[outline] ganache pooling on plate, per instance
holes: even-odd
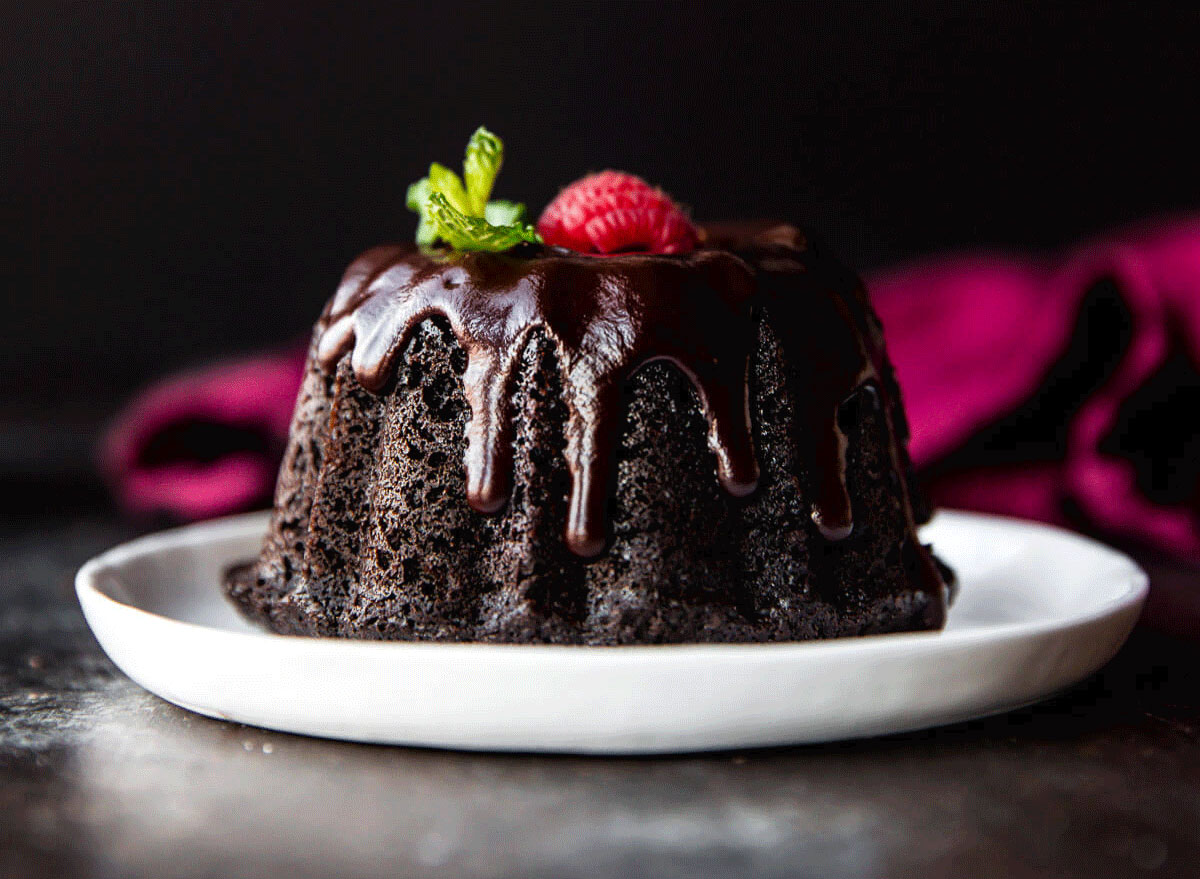
[[[531,333],[540,328],[557,348],[567,420],[565,457],[572,481],[564,540],[576,555],[596,556],[605,547],[605,507],[612,480],[623,415],[622,388],[633,373],[650,362],[668,361],[689,377],[705,419],[721,485],[735,497],[753,493],[758,477],[750,412],[749,365],[762,315],[768,313],[792,367],[806,375],[796,440],[811,466],[812,519],[826,539],[837,542],[852,533],[853,519],[846,483],[846,439],[837,421],[840,405],[868,383],[887,401],[890,391],[881,330],[857,278],[812,257],[803,233],[788,225],[747,224],[710,227],[701,231],[702,246],[684,255],[626,254],[598,258],[555,247],[528,245],[508,253],[480,253],[401,245],[374,248],[352,263],[320,320],[318,354],[322,368],[330,372],[348,352],[357,381],[376,395],[388,387],[405,344],[422,321],[444,318],[468,358],[462,384],[470,410],[465,457],[468,502],[480,513],[495,513],[507,503],[513,456],[511,389],[522,352]],[[902,474],[903,426],[894,425],[890,442],[894,470]],[[903,499],[913,529],[911,504]]]

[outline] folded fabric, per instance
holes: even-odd
[[[166,379],[147,389],[121,412],[103,438],[100,451],[100,465],[120,504],[133,515],[161,515],[184,521],[207,518],[255,508],[270,500],[304,366],[304,348],[217,365]]]
[[[1009,514],[1081,527],[1117,538],[1151,544],[1185,558],[1200,560],[1200,412],[1200,216],[1156,222],[1105,237],[1052,260],[988,254],[936,258],[876,274],[867,281],[883,322],[911,421],[913,459],[926,475],[934,500],[943,505]]]
[[[913,457],[939,504],[1016,515],[1080,527],[1118,538],[1148,543],[1191,560],[1200,556],[1200,217],[1165,220],[1114,234],[1053,259],[986,253],[937,257],[875,274],[867,282],[884,324],[911,421]],[[304,351],[299,348],[166,380],[148,390],[120,415],[103,443],[102,462],[120,501],[133,512],[163,512],[180,519],[197,519],[249,508],[268,500],[302,370]]]

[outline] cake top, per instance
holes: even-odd
[[[556,347],[567,419],[565,455],[572,481],[565,541],[579,556],[597,555],[605,545],[605,511],[623,414],[622,392],[629,377],[648,362],[669,361],[690,379],[703,414],[720,484],[735,497],[752,493],[758,481],[749,404],[750,359],[759,341],[759,322],[766,318],[790,367],[803,377],[798,414],[807,428],[796,432],[802,460],[811,461],[812,519],[826,539],[842,540],[854,527],[845,478],[845,439],[838,425],[838,406],[868,381],[887,394],[880,376],[886,367],[880,327],[856,278],[833,261],[819,257],[796,226],[761,222],[697,227],[668,196],[631,175],[604,171],[569,187],[544,211],[536,229],[524,224],[522,206],[489,201],[502,153],[496,139],[480,147],[477,132],[464,165],[464,183],[438,165],[408,193],[421,218],[417,243],[372,248],[352,263],[322,317],[317,357],[331,371],[347,353],[356,379],[374,394],[386,390],[408,340],[423,320],[444,319],[468,358],[462,384],[470,410],[465,458],[468,502],[481,513],[497,512],[507,501],[512,464],[511,390],[522,353],[534,332],[542,331]],[[894,465],[900,469],[897,431],[893,430]],[[494,170],[490,177],[476,170],[486,159]]]

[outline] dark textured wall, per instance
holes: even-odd
[[[510,157],[498,193],[540,207],[565,183],[587,170],[613,166],[636,171],[691,204],[699,218],[766,213],[808,222],[851,260],[866,267],[933,248],[981,243],[1045,246],[1150,212],[1200,204],[1200,176],[1190,118],[1200,104],[1200,14],[1122,4],[926,4],[815,2],[791,5],[686,3],[491,5],[394,3],[377,7],[215,4],[8,4],[3,27],[0,268],[7,288],[0,401],[29,400],[29,376],[37,375],[34,399],[49,407],[116,398],[166,369],[302,335],[348,260],[367,245],[412,234],[403,191],[432,159],[457,163],[469,131],[484,122],[506,139]]]

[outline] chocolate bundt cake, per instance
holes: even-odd
[[[400,245],[370,250],[353,263],[317,325],[264,548],[258,561],[230,573],[227,593],[245,614],[277,632],[366,638],[590,644],[791,640],[939,628],[945,619],[949,576],[917,538],[916,526],[928,516],[912,485],[903,410],[878,323],[859,280],[789,225],[700,229],[698,247],[683,255],[629,254],[602,258],[530,243],[508,253],[461,252]]]
[[[919,541],[916,526],[928,516],[912,485],[904,415],[879,324],[859,280],[791,226],[765,223],[697,228],[669,196],[632,175],[606,170],[564,188],[533,227],[523,223],[523,205],[489,198],[504,154],[499,138],[480,127],[469,141],[461,177],[438,163],[408,191],[408,206],[420,215],[415,244],[373,248],[353,263],[317,325],[278,483],[270,529],[258,561],[229,572],[227,594],[245,614],[276,632],[361,638],[595,644],[792,640],[939,628],[945,620],[950,574]]]

